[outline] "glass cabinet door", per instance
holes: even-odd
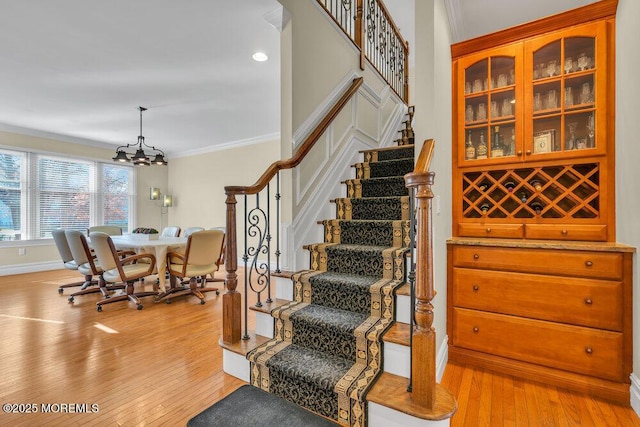
[[[517,45],[494,50],[489,53],[466,58],[460,62],[460,93],[458,99],[464,100],[458,104],[459,123],[464,123],[464,131],[459,134],[458,148],[460,164],[474,165],[479,161],[490,161],[491,163],[512,162],[520,149],[518,145],[520,128],[515,117],[522,114],[516,102],[520,97],[519,92],[521,85],[521,68],[520,61],[521,55],[517,54],[521,45]]]
[[[597,109],[597,105],[605,105],[606,59],[605,28],[603,23],[582,26],[527,43],[525,47],[525,80],[531,82],[527,88],[527,98],[531,100],[527,108],[526,116],[532,118],[527,121],[525,132],[526,154],[526,161],[542,156],[549,157],[560,156],[564,157],[595,155],[604,151],[606,140],[604,108]]]

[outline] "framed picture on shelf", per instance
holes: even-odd
[[[534,133],[533,144],[534,152],[535,154],[542,153],[548,153],[554,151],[555,141],[555,130],[547,130],[543,131]]]

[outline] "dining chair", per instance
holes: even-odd
[[[126,293],[121,295],[116,295],[101,300],[96,303],[98,312],[102,312],[102,305],[119,301],[127,300],[136,303],[138,311],[143,308],[139,298],[147,296],[154,296],[159,293],[155,291],[143,291],[135,292],[134,287],[134,283],[139,279],[152,274],[155,268],[156,260],[154,255],[149,253],[142,253],[128,256],[124,258],[120,258],[112,240],[108,234],[101,232],[94,232],[90,234],[91,242],[100,265],[103,270],[103,276],[106,282],[111,283],[126,283]],[[138,263],[139,260],[144,262]]]
[[[91,234],[89,233],[96,232],[103,232],[109,235],[122,235],[123,233],[121,228],[116,226],[102,225],[98,226],[93,226],[88,228],[87,236]]]
[[[220,230],[202,230],[189,235],[184,252],[168,252],[167,257],[167,270],[170,275],[170,287],[164,294],[160,295],[159,300],[165,299],[168,304],[172,298],[184,295],[193,295],[200,299],[201,304],[206,304],[203,293],[212,291],[219,295],[219,288],[204,288],[205,280],[201,280],[202,286],[198,287],[198,280],[203,279],[209,274],[218,270],[220,256],[224,243],[225,234]],[[184,279],[189,278],[188,287],[183,282],[178,282],[177,278]]]
[[[62,260],[65,268],[69,270],[78,270],[78,266],[74,260],[66,238],[64,229],[54,229],[52,232],[52,236],[57,249]],[[85,281],[81,281],[68,284],[60,285],[58,291],[61,295],[64,291],[64,288],[81,286],[85,285]]]
[[[178,226],[170,226],[166,227],[162,230],[161,237],[179,237],[181,230],[182,229]]]
[[[183,237],[188,238],[191,234],[195,233],[194,232],[206,230],[205,229],[204,227],[195,226],[193,227],[186,227],[183,233]]]
[[[85,276],[85,281],[80,291],[75,292],[68,297],[68,302],[73,303],[76,296],[94,293],[101,292],[104,298],[109,298],[110,296],[108,292],[124,288],[124,284],[107,285],[103,277],[103,271],[94,254],[92,253],[86,238],[82,232],[75,230],[66,230],[65,235],[71,252],[75,262],[78,266],[79,273]]]

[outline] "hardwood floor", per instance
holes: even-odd
[[[0,385],[0,403],[31,405],[39,412],[16,414],[0,413],[0,426],[94,426],[115,425],[130,426],[185,425],[188,420],[244,383],[222,372],[222,351],[218,345],[221,329],[221,297],[211,293],[206,294],[207,303],[201,306],[195,297],[177,298],[170,304],[155,304],[152,298],[143,298],[144,309],[138,312],[133,304],[124,302],[105,305],[101,314],[95,308],[99,293],[77,297],[73,305],[67,303],[67,296],[77,288],[68,288],[62,296],[56,292],[59,284],[77,281],[80,276],[65,270],[0,277],[0,367],[2,374]],[[458,410],[451,422],[451,426],[640,426],[640,421],[631,408],[597,400],[557,388],[479,370],[448,364],[442,382],[458,398]],[[95,413],[64,413],[63,404],[98,405]],[[224,272],[218,272],[216,277],[223,277]]]

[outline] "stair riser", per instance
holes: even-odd
[[[397,247],[410,245],[410,225],[409,221],[354,221],[332,220],[326,220],[322,222],[324,227],[325,243],[337,243],[370,246],[390,246]]]
[[[398,220],[396,219],[406,220],[410,219],[410,215],[409,208],[410,204],[408,196],[392,198],[370,198],[366,199],[358,198],[353,199],[345,198],[336,199],[336,218],[340,220]]]

